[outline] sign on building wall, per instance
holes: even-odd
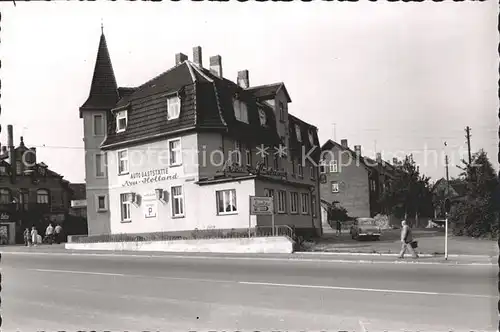
[[[169,180],[173,180],[178,178],[178,173],[173,174],[169,174],[169,168],[162,168],[160,169],[152,169],[147,171],[137,172],[132,172],[122,185],[124,187],[129,187],[141,184],[145,184],[161,182]]]
[[[273,215],[273,208],[274,204],[273,201],[273,197],[262,197],[250,196],[250,215]]]
[[[148,201],[144,202],[144,210],[145,218],[156,218],[157,214],[157,202],[155,201]]]
[[[85,200],[72,200],[71,203],[71,207],[76,208],[86,207],[87,205],[87,201]]]

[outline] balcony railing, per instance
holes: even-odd
[[[294,234],[292,228],[286,225],[275,226],[274,234],[271,227],[260,227],[248,229],[210,229],[187,231],[165,232],[139,233],[115,234],[103,235],[83,236],[75,235],[68,239],[68,242],[77,243],[95,243],[118,242],[136,242],[159,241],[191,240],[198,239],[216,239],[239,238],[272,237],[285,236],[293,240]]]

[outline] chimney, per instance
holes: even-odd
[[[222,70],[222,63],[221,56],[219,55],[214,56],[210,57],[210,72],[215,75],[221,78],[222,78],[223,73]]]
[[[348,143],[347,139],[341,139],[341,146],[345,148],[348,148]]]
[[[376,155],[376,160],[378,163],[382,163],[382,155],[379,151]]]
[[[237,83],[239,86],[245,89],[249,88],[249,72],[248,70],[238,71]]]
[[[200,67],[202,67],[202,48],[199,46],[193,48],[193,62]]]
[[[8,125],[8,139],[9,157],[9,162],[12,166],[14,164],[15,154],[15,150],[13,140],[13,127],[12,125]]]
[[[187,60],[188,60],[188,58],[185,54],[181,53],[177,53],[175,57],[175,62],[176,66]]]
[[[355,152],[357,156],[361,156],[361,146],[359,145],[355,145],[354,148]]]

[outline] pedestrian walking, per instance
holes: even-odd
[[[336,225],[336,235],[339,236],[341,235],[341,230],[342,226],[341,221],[337,220]]]
[[[402,227],[401,230],[401,251],[399,255],[399,258],[403,259],[407,249],[410,253],[411,253],[413,258],[417,258],[419,257],[415,250],[414,249],[414,244],[416,248],[416,241],[413,240],[411,228],[410,228],[405,219],[401,222]]]
[[[33,226],[31,232],[32,244],[33,242],[34,246],[37,246],[38,238],[38,232],[35,226]]]
[[[47,243],[52,244],[53,242],[54,228],[50,222],[48,226],[47,226],[45,234]]]
[[[30,231],[28,227],[24,230],[23,236],[24,236],[25,247],[26,246],[30,247],[32,243],[32,239]]]
[[[59,224],[57,224],[54,230],[55,236],[55,240],[57,244],[60,244],[62,240],[62,226]]]

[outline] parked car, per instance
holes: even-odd
[[[382,233],[381,228],[377,226],[375,219],[371,218],[357,218],[354,222],[353,226],[351,227],[350,232],[352,239],[358,240],[361,238],[374,238],[375,240],[379,240]]]

